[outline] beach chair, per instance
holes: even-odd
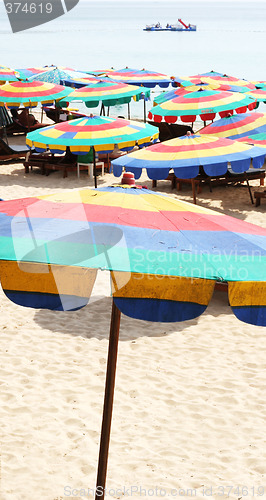
[[[26,146],[16,145],[9,146],[4,140],[0,138],[0,162],[3,160],[8,160],[15,159],[26,158],[26,156],[29,152],[29,150]]]
[[[89,152],[85,155],[78,155],[77,164],[77,176],[80,177],[80,169],[84,169],[88,170],[88,174],[91,180],[93,177],[93,170],[94,166],[93,159],[93,152],[92,147]],[[101,174],[103,177],[104,173],[104,161],[98,161],[98,157],[96,154],[96,172],[98,171],[97,170],[101,169]]]
[[[261,168],[256,168],[250,167],[246,172],[242,173],[235,173],[230,166],[227,171],[224,175],[211,177],[206,175],[202,168],[200,168],[200,172],[198,176],[193,179],[184,179],[176,178],[176,184],[177,190],[182,190],[182,184],[191,184],[193,192],[193,200],[196,204],[196,192],[200,193],[204,184],[208,185],[211,193],[213,187],[218,186],[224,185],[231,184],[235,185],[241,183],[246,183],[247,185],[252,205],[254,202],[252,192],[248,181],[257,179],[260,181],[260,185],[263,186],[265,177],[265,169]]]
[[[76,171],[77,167],[77,156],[72,154],[68,151],[62,155],[54,155],[48,151],[44,153],[37,153],[33,151],[29,155],[26,159],[24,163],[25,173],[28,174],[30,169],[32,170],[33,167],[37,167],[41,170],[41,174],[48,176],[50,172],[55,171],[63,170],[63,178],[67,177],[69,171]]]
[[[26,110],[22,110],[21,114],[19,115],[16,109],[12,109],[11,111],[12,117],[12,122],[8,127],[7,125],[6,130],[7,136],[11,136],[15,134],[21,134],[26,135],[28,132],[36,130],[36,129],[49,126],[51,124],[45,123],[40,123],[31,113],[30,116],[34,118],[30,120],[28,124],[25,113]]]

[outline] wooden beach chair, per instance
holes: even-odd
[[[18,159],[22,158],[20,159],[26,158],[26,156],[29,152],[29,150],[26,146],[16,145],[9,146],[4,140],[0,138],[0,161],[5,160]]]

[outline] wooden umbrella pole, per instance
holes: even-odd
[[[121,313],[115,304],[113,299],[110,330],[109,343],[106,378],[104,404],[102,422],[100,445],[98,464],[98,470],[96,488],[95,500],[104,500],[105,491],[104,493],[106,481],[109,445],[111,426],[115,380],[116,367],[118,347],[119,332]]]
[[[97,180],[96,163],[96,159],[95,150],[93,146],[93,169],[94,181],[94,185],[96,189],[97,187]]]
[[[128,118],[130,121],[130,103],[128,103]]]
[[[193,202],[194,204],[198,203],[196,201],[196,188],[195,181],[193,178],[191,181],[192,185],[193,198]]]
[[[146,123],[146,104],[145,95],[144,98],[144,123]]]

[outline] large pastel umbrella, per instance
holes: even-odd
[[[37,106],[38,102],[47,105],[52,104],[65,97],[71,92],[71,89],[66,87],[45,82],[33,81],[32,82],[26,81],[19,81],[17,82],[7,83],[0,87],[0,107],[5,105],[9,108],[19,108],[21,104],[26,108],[31,108]]]
[[[168,123],[175,123],[179,116],[183,122],[194,122],[198,114],[205,123],[205,121],[214,119],[217,113],[222,116],[234,110],[237,112],[244,112],[251,108],[253,109],[256,104],[255,100],[244,94],[233,92],[224,92],[208,90],[199,90],[195,92],[190,92],[184,90],[182,94],[167,101],[153,108],[149,111],[148,117],[156,122],[160,122],[164,119]]]
[[[116,148],[123,151],[130,151],[136,145],[143,147],[158,140],[159,133],[158,128],[142,122],[131,121],[120,118],[115,118],[96,116],[91,116],[54,124],[54,125],[33,131],[26,135],[26,143],[30,148],[33,147],[36,151],[41,152],[49,150],[53,153],[64,153],[69,146],[71,152],[78,155],[87,154],[93,147],[94,165],[94,171],[95,187],[97,187],[96,169],[95,160],[95,152],[102,153],[110,153]]]
[[[146,168],[148,177],[154,180],[166,179],[171,169],[178,178],[187,179],[194,179],[199,173],[200,168],[202,166],[207,176],[215,176],[224,175],[227,171],[229,161],[233,171],[237,173],[244,172],[249,169],[252,158],[253,160],[253,166],[259,168],[263,165],[265,158],[265,153],[262,149],[245,144],[241,144],[236,141],[206,135],[202,136],[198,135],[187,135],[159,143],[116,159],[112,161],[113,172],[116,177],[121,175],[123,166],[128,171],[133,172],[136,178],[141,177],[142,169]],[[195,185],[192,182],[194,203],[196,203]]]
[[[115,71],[111,71],[109,75],[108,71],[106,74],[111,78],[128,84],[153,88],[157,85],[162,88],[166,88],[170,85],[176,86],[174,79],[166,75],[160,73],[144,70],[146,69],[138,70],[129,68],[126,68]]]
[[[79,101],[83,101],[88,108],[97,107],[101,101],[102,105],[102,109],[104,114],[104,106],[110,107],[119,104],[129,104],[133,98],[136,102],[143,98],[145,104],[145,99],[148,99],[150,95],[150,90],[135,86],[117,82],[98,81],[94,84],[91,84],[71,92],[67,97],[68,102]],[[144,114],[145,116],[145,109]]]
[[[243,137],[250,136],[257,133],[266,132],[266,114],[264,113],[250,112],[252,113],[244,113],[228,116],[215,121],[203,128],[198,131],[201,134],[214,135],[220,137],[236,140]]]
[[[119,333],[120,313],[141,320],[166,322],[179,321],[195,318],[204,312],[210,300],[217,280],[228,285],[228,299],[234,313],[242,321],[261,326],[266,326],[266,229],[219,213],[146,190],[122,187],[110,187],[97,190],[87,189],[42,196],[0,202],[0,275],[2,287],[8,298],[21,306],[59,310],[75,310],[87,305],[98,269],[111,271],[113,301],[102,426],[97,477],[96,500],[103,499],[106,479]]]

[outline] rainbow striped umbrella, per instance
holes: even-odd
[[[9,81],[18,81],[18,77],[19,75],[17,71],[16,73],[16,70],[3,66],[0,66],[0,82]]]
[[[144,70],[146,69],[138,70],[129,68],[125,68],[116,71],[106,72],[107,75],[114,80],[115,80],[132,85],[142,86],[150,88],[153,88],[157,85],[162,88],[166,88],[170,85],[176,86],[174,79],[166,75],[160,73]]]
[[[93,276],[88,280],[94,282],[96,269],[107,269],[118,274],[113,284],[115,301],[124,313],[133,317],[153,321],[181,321],[196,317],[206,309],[217,280],[229,283],[229,297],[233,310],[239,319],[256,324],[266,325],[266,266],[262,265],[266,257],[266,230],[256,226],[213,211],[143,189],[120,187],[108,187],[95,190],[91,189],[76,190],[52,195],[0,202],[0,274],[3,288],[8,296],[20,305],[65,310],[80,308],[87,303],[91,287],[85,290],[88,283],[86,269],[91,269]],[[165,259],[160,259],[160,282],[155,288],[158,260],[163,250]],[[242,256],[243,248],[246,256],[244,270]],[[23,263],[33,264],[29,269],[23,268]],[[161,307],[152,306],[161,300]],[[141,286],[135,287],[140,276]],[[133,252],[135,248],[139,248],[139,254]],[[170,276],[174,280],[170,287]],[[16,269],[17,279],[13,279]]]
[[[139,88],[133,85],[129,85],[122,83],[106,81],[98,81],[94,84],[91,84],[85,87],[83,87],[72,92],[66,97],[69,102],[78,101],[83,101],[88,108],[97,107],[101,101],[105,106],[113,106],[119,104],[129,103],[133,99],[138,102],[144,95],[147,99],[150,95],[150,91],[147,89]]]
[[[40,103],[48,105],[53,103],[67,96],[71,91],[63,86],[44,82],[34,81],[30,82],[26,81],[20,81],[16,82],[8,83],[0,87],[0,107],[5,105],[9,108],[19,108],[22,103],[25,108],[35,107]]]
[[[194,122],[198,114],[203,121],[213,120],[218,112],[220,116],[222,116],[234,110],[239,113],[245,112],[247,109],[253,109],[256,105],[256,100],[247,95],[235,92],[223,92],[208,90],[199,90],[195,92],[183,91],[182,95],[169,100],[154,108],[148,113],[148,118],[156,122],[160,122],[164,119],[168,123],[175,123],[180,116],[183,122]]]
[[[210,135],[214,135],[218,137],[228,138],[233,140],[237,140],[243,137],[250,136],[257,133],[266,132],[266,114],[264,113],[250,112],[252,113],[243,113],[235,115],[225,117],[215,121],[207,126],[203,128],[198,131],[201,135],[205,134]]]
[[[97,107],[101,101],[102,105],[102,109],[104,113],[104,106],[114,106],[120,104],[129,104],[132,99],[138,102],[141,98],[145,100],[150,98],[150,90],[137,87],[133,85],[128,85],[123,83],[106,81],[98,81],[95,83],[78,89],[69,94],[67,97],[68,102],[79,101],[83,101],[88,108]],[[144,109],[144,118],[146,118],[145,107]]]
[[[53,153],[64,153],[69,146],[71,152],[78,155],[87,154],[92,146],[97,153],[110,153],[116,148],[123,151],[129,151],[137,144],[140,148],[158,140],[159,133],[158,128],[141,122],[136,122],[118,118],[103,117],[90,115],[91,116],[54,124],[54,125],[36,130],[27,134],[26,139],[26,143],[29,148],[33,147],[37,152],[42,152],[48,149]],[[95,186],[97,185],[95,168],[94,170]]]
[[[0,202],[0,275],[2,287],[8,298],[19,305],[56,310],[75,310],[87,305],[99,269],[111,270],[113,305],[111,322],[104,405],[96,490],[96,500],[102,499],[105,488],[119,335],[120,311],[128,316],[142,320],[166,322],[187,320],[199,316],[205,309],[211,298],[217,280],[228,284],[228,299],[234,313],[240,320],[260,326],[266,326],[266,229],[229,216],[142,189],[131,189],[119,187],[111,187],[97,190],[87,189],[9,201]]]
[[[113,172],[116,177],[121,175],[123,166],[128,171],[133,172],[137,180],[141,175],[142,169],[146,168],[148,177],[154,180],[166,179],[171,168],[177,177],[184,179],[188,179],[195,178],[199,173],[200,165],[208,176],[215,176],[224,175],[227,171],[229,161],[233,171],[237,173],[244,172],[249,169],[252,158],[253,160],[253,166],[259,168],[263,165],[265,158],[265,153],[262,149],[245,144],[240,144],[239,142],[207,135],[202,136],[198,135],[187,135],[159,143],[123,156],[112,161]]]

